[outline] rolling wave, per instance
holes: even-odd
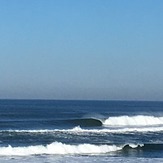
[[[163,128],[163,117],[156,116],[138,115],[133,116],[123,115],[125,116],[121,116],[109,117],[105,119],[102,119],[94,117],[83,118],[65,119],[61,119],[57,120],[51,119],[50,120],[44,119],[26,121],[20,120],[21,121],[13,121],[13,125],[16,122],[16,128],[18,125],[18,127],[24,124],[23,122],[27,123],[32,122],[30,123],[35,123],[43,125],[45,124],[49,126],[59,126],[72,127],[76,126],[85,127],[101,127],[99,126],[115,128],[123,127],[127,128],[132,127],[155,127],[162,126]],[[1,125],[5,125],[6,126],[8,125],[8,121],[5,121],[1,120]],[[9,119],[9,125],[10,129],[12,127]]]
[[[102,126],[103,124],[101,120],[100,119],[92,118],[80,118],[78,119],[71,119],[66,121],[69,123],[71,123],[77,126],[80,125],[78,126],[85,127],[91,127]]]
[[[63,120],[67,122],[65,123],[69,123],[73,124],[74,128],[62,129],[52,129],[24,130],[0,130],[0,133],[5,132],[16,132],[35,133],[44,133],[48,132],[49,133],[56,132],[60,132],[79,133],[89,132],[94,133],[117,133],[136,132],[163,132],[163,117],[149,116],[141,115],[137,115],[135,116],[124,116],[110,117],[104,120],[102,120],[94,118],[83,118],[75,119]],[[87,127],[92,127],[90,128]]]
[[[149,116],[145,115],[141,115],[131,116],[126,115],[124,116],[110,117],[104,120],[95,118],[85,118],[77,119],[67,120],[77,126],[86,127],[103,126],[118,127],[120,126],[125,127],[133,127],[152,126],[157,126],[162,125],[163,127],[163,117]]]
[[[9,145],[8,147],[0,147],[0,155],[3,156],[18,156],[37,155],[45,154],[52,155],[67,155],[71,154],[75,155],[76,154],[81,155],[85,154],[88,155],[92,155],[107,154],[115,152],[121,152],[138,151],[147,151],[151,150],[155,151],[156,150],[163,151],[163,144],[145,144],[137,145],[133,144],[119,145],[121,146],[115,145],[106,145],[108,144],[103,145],[85,144],[80,144],[76,145],[66,144],[59,142],[54,142],[50,144],[45,146],[41,145],[34,146],[18,147],[13,147]]]

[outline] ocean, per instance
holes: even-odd
[[[115,163],[126,163],[130,162],[135,163],[140,162],[144,163],[163,162],[163,102],[126,101],[88,101],[38,100],[0,100],[0,163],[15,163],[19,162],[36,163],[52,163],[50,162],[59,163],[70,163],[74,162],[85,163],[102,163],[106,162]]]

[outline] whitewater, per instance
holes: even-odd
[[[136,116],[123,116],[115,117],[111,117],[105,120],[103,124],[107,126],[147,126],[162,125],[163,127],[163,117],[148,116],[142,115],[138,115]]]
[[[97,154],[102,154],[111,152],[120,150],[124,147],[120,147],[113,145],[99,145],[99,146],[91,144],[84,144],[74,145],[64,144],[60,142],[55,142],[45,146],[40,145],[38,146],[20,147],[10,147],[12,146],[5,147],[1,147],[0,150],[0,155],[4,155],[3,156],[7,155],[11,156],[13,155],[20,156],[33,155],[50,154],[48,155],[59,154]],[[133,146],[132,144],[131,146]]]

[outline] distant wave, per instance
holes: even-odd
[[[84,118],[72,119],[64,120],[64,122],[73,124],[74,128],[62,129],[50,129],[30,130],[0,130],[0,133],[5,132],[20,132],[33,133],[60,132],[67,132],[75,134],[76,133],[83,133],[87,132],[96,133],[102,134],[100,133],[117,133],[136,132],[163,132],[163,117],[149,116],[142,115],[130,116],[126,116],[128,115],[124,116],[110,117],[104,120],[102,120],[94,118]],[[90,127],[92,128],[87,128]]]
[[[36,123],[42,123],[51,126],[65,126],[72,127],[76,126],[85,127],[100,127],[100,126],[113,128],[117,128],[122,127],[122,128],[139,127],[153,127],[162,126],[163,128],[163,117],[159,116],[152,116],[142,115],[138,115],[132,116],[124,115],[122,116],[114,116],[103,119],[98,118],[94,117],[81,118],[67,119],[60,119],[54,120],[56,119],[49,119],[51,120],[46,119],[40,120],[42,119],[36,120],[34,119],[29,121]],[[1,124],[2,126],[4,122],[4,125],[8,124],[8,121],[5,121],[1,120]],[[21,122],[24,120],[19,120],[21,121],[13,121],[13,123],[16,122]],[[11,126],[11,123],[10,124]]]
[[[163,151],[163,144],[133,144],[119,145],[121,146],[115,145],[106,145],[108,144],[103,145],[85,144],[80,144],[76,145],[66,144],[59,142],[55,142],[45,146],[41,145],[34,146],[18,147],[13,147],[9,145],[8,147],[0,147],[0,155],[3,156],[14,156],[12,155],[18,156],[37,155],[45,154],[54,155],[76,154],[85,154],[89,155],[96,154],[108,154],[114,152],[129,152],[130,150],[134,151],[141,150],[143,151],[154,150],[152,151],[157,150]]]

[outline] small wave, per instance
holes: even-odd
[[[113,127],[120,126],[150,126],[159,125],[163,125],[163,117],[147,116],[142,115],[139,115],[135,116],[124,116],[114,117],[110,117],[104,121],[103,125],[108,126],[115,126]]]

